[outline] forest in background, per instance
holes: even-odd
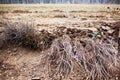
[[[120,0],[0,0],[0,4],[17,4],[15,3],[20,4],[42,4],[46,3],[47,4],[51,3],[60,4],[68,3],[69,4],[74,4],[85,3],[89,3],[92,4],[90,3],[96,4],[94,3],[101,4],[106,4],[108,3],[111,4],[109,3],[114,4],[120,4]]]

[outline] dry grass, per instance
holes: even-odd
[[[6,47],[12,44],[13,46],[13,44],[18,46],[22,46],[27,48],[27,47],[31,49],[36,49],[41,50],[48,49],[46,48],[50,47],[50,45],[52,41],[52,40],[56,37],[46,31],[44,30],[43,30],[40,32],[39,32],[33,28],[35,26],[32,24],[27,24],[19,23],[17,24],[6,24],[6,26],[4,28],[4,32],[3,32],[1,36],[0,34],[0,44],[1,42],[0,46],[2,47]]]
[[[19,10],[15,10],[11,13],[30,13],[32,12],[25,10],[27,11]]]
[[[84,77],[84,80],[103,80],[118,79],[116,78],[120,79],[119,72],[120,74],[120,65],[118,56],[118,52],[116,48],[110,43],[106,43],[100,42],[102,41],[97,39],[95,40],[89,39],[81,40],[78,38],[74,39],[76,40],[71,40],[71,38],[69,36],[65,35],[63,35],[63,37],[56,39],[53,43],[50,50],[52,52],[48,52],[48,59],[46,63],[48,67],[48,72],[49,76],[53,78],[53,77],[57,77],[66,78],[70,77],[71,72],[72,73],[77,73],[72,69],[75,68],[78,64],[79,66],[79,70],[83,72],[79,74],[83,76],[82,78],[81,76],[81,80]]]

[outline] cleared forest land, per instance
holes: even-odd
[[[103,4],[105,5],[95,4],[51,4],[5,4],[0,4],[0,80],[120,80],[120,56],[118,52],[118,41],[117,43],[119,33],[120,23],[120,5],[110,4],[111,5]]]

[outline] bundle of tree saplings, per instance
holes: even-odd
[[[100,41],[102,40],[96,39],[89,39],[85,38],[84,40],[79,39],[81,38],[76,38],[73,40],[67,35],[63,35],[63,36],[54,40],[50,48],[50,52],[48,52],[45,54],[47,57],[45,64],[45,66],[48,66],[44,69],[46,69],[46,74],[49,74],[49,76],[52,80],[53,79],[57,77],[57,79],[67,79],[69,78],[74,79],[75,76],[73,78],[72,75],[77,75],[76,76],[76,78],[79,74],[79,80],[117,80],[115,79],[119,80],[120,78],[120,60],[118,54],[118,50],[110,43],[112,42],[107,43]]]

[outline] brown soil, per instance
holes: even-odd
[[[44,30],[54,35],[56,39],[64,35],[68,34],[73,41],[77,37],[84,41],[84,39],[89,38],[87,37],[91,38],[93,33],[97,31],[101,31],[99,35],[96,38],[100,40],[102,40],[106,42],[110,39],[113,40],[113,45],[117,51],[117,45],[118,47],[117,41],[118,29],[116,28],[120,27],[119,20],[120,20],[120,16],[119,12],[99,11],[65,11],[57,9],[54,9],[56,10],[45,12],[47,11],[37,11],[33,12],[21,10],[14,10],[13,12],[3,11],[0,12],[0,35],[3,35],[4,31],[4,28],[6,24],[7,21],[7,23],[16,24],[16,26],[19,22],[31,24],[31,22],[33,26],[36,31],[40,32],[43,30]],[[47,59],[45,55],[51,52],[51,51],[50,47],[45,50],[41,50],[43,51],[28,49],[29,48],[13,45],[11,45],[6,48],[2,49],[1,47],[3,47],[0,45],[0,80],[31,80],[36,77],[40,78],[40,80],[86,80],[90,79],[88,75],[88,79],[84,77],[84,73],[79,69],[79,65],[75,66],[73,69],[74,72],[71,72],[70,76],[68,78],[62,79],[61,76],[49,78],[49,75],[45,72],[47,72],[46,69],[47,69],[45,65],[46,59]],[[118,59],[119,64],[120,63],[120,59]],[[2,43],[0,41],[0,44],[5,44],[3,43]],[[118,75],[117,75],[117,78],[120,76]],[[115,80],[115,79],[111,79],[111,80]],[[120,80],[118,79],[116,79],[116,80]]]

